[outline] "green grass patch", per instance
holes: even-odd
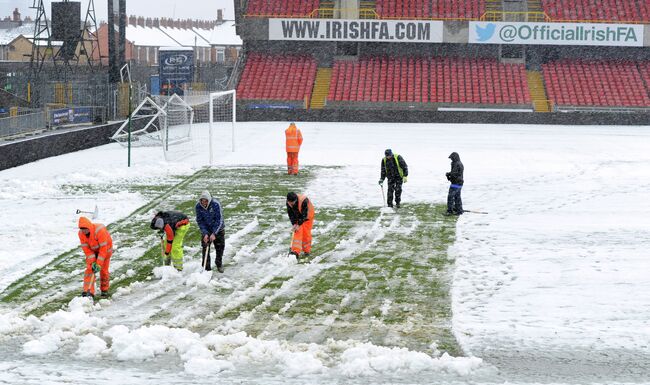
[[[309,334],[311,341],[320,342],[329,338],[366,340],[377,344],[427,350],[432,341],[451,354],[462,354],[451,332],[451,303],[450,294],[453,262],[446,253],[455,236],[455,219],[443,217],[444,207],[423,203],[405,204],[397,213],[382,211],[380,207],[318,207],[314,231],[313,262],[265,272],[264,267],[270,259],[289,250],[289,226],[284,204],[287,191],[304,191],[310,181],[318,175],[319,167],[302,170],[299,177],[287,176],[285,167],[230,167],[204,169],[188,177],[171,177],[154,185],[114,185],[114,191],[133,191],[150,197],[151,201],[127,217],[108,226],[118,250],[111,261],[111,292],[139,281],[146,285],[154,267],[160,264],[160,240],[148,226],[153,212],[158,209],[183,211],[193,219],[196,201],[203,190],[208,190],[222,202],[228,237],[246,229],[246,234],[238,238],[227,252],[229,258],[241,252],[236,263],[226,260],[226,278],[238,274],[232,288],[208,287],[193,291],[186,287],[179,287],[164,309],[151,316],[146,323],[164,323],[174,316],[172,309],[190,309],[188,317],[199,318],[212,314],[196,331],[208,332],[226,321],[241,319],[242,329],[252,335],[289,339],[306,334],[305,330],[319,330]],[[0,301],[38,316],[60,309],[81,292],[84,263],[81,250],[73,249],[56,257],[46,266],[15,282],[0,294]],[[198,227],[193,223],[185,239],[186,260],[196,258],[200,236]],[[91,192],[97,187],[68,185],[64,189],[77,193]]]

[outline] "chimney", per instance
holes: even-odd
[[[151,28],[153,26],[153,22],[152,18],[148,17],[145,20],[145,26],[149,28]]]
[[[222,9],[218,9],[217,12],[217,21],[222,22],[223,20],[223,11]]]
[[[132,15],[130,15],[128,21],[128,25],[132,26],[136,26],[137,20],[136,16]]]
[[[142,26],[140,27],[144,27],[145,25],[145,21],[144,17],[140,16],[137,19],[137,25]]]
[[[154,18],[152,24],[153,27],[156,28],[160,27],[160,19],[158,18]]]
[[[20,22],[21,20],[21,15],[18,9],[19,8],[15,8],[15,10],[13,12],[13,21],[16,22]]]

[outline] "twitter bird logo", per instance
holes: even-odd
[[[476,27],[477,41],[483,42],[491,39],[496,29],[496,24],[492,23],[488,23],[484,26],[486,27],[481,27],[481,26],[477,24]]]

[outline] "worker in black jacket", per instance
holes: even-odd
[[[448,158],[451,159],[451,171],[446,174],[447,180],[451,182],[448,194],[447,205],[447,211],[446,215],[462,215],[464,211],[462,205],[461,192],[464,182],[463,175],[464,171],[464,167],[457,152],[452,152]]]
[[[381,165],[381,173],[379,183],[382,187],[384,179],[387,178],[388,184],[387,203],[388,207],[393,207],[393,193],[395,196],[395,200],[396,208],[400,208],[402,188],[402,183],[407,183],[408,171],[408,167],[402,156],[393,153],[391,149],[385,149],[385,156],[382,160]]]
[[[304,257],[309,257],[311,252],[312,240],[312,230],[315,213],[314,207],[311,201],[306,195],[298,194],[294,192],[287,193],[286,205],[287,211],[292,227],[292,241],[290,254],[293,254],[299,261],[301,252],[303,252]]]

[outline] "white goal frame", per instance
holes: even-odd
[[[236,90],[227,90],[229,91],[213,92],[209,94],[209,139],[210,165],[214,164],[213,163],[213,134],[214,112],[214,102],[215,98],[225,95],[232,94],[232,119],[231,124],[232,148],[232,152],[235,152],[235,136],[236,114]]]
[[[165,118],[166,114],[164,108],[160,107],[157,103],[147,96],[131,114],[131,116],[125,120],[118,130],[113,135],[111,139],[116,141],[124,146],[126,145],[124,141],[129,136],[128,128],[131,118],[135,116],[148,119],[146,125],[142,128],[135,131],[131,131],[130,136],[141,134],[150,133],[149,129],[153,124],[157,132],[162,128],[155,126],[155,122],[161,117]],[[155,111],[153,114],[145,115],[136,115],[146,106],[150,106]]]

